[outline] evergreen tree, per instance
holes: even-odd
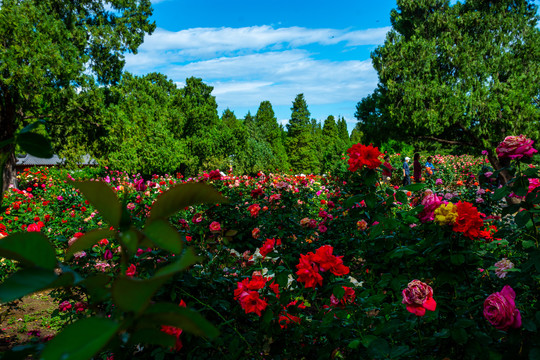
[[[342,162],[341,158],[346,146],[345,142],[340,137],[339,130],[334,117],[335,116],[329,115],[325,121],[322,131],[322,147],[324,155],[322,159],[322,170],[325,172],[331,171]]]
[[[336,126],[335,118],[333,115],[329,115],[325,121],[323,126],[322,133],[325,140],[325,141],[329,141],[331,138],[333,143],[334,142],[339,138],[337,124]]]
[[[251,115],[250,111],[248,111],[248,112],[245,116],[243,121],[244,125],[247,130],[250,137],[254,138],[258,138],[260,134],[258,133],[255,121],[255,117]]]
[[[288,167],[287,156],[282,139],[282,130],[279,125],[275,116],[271,103],[268,101],[261,102],[255,118],[255,123],[259,136],[259,141],[267,142],[272,150],[274,161],[268,163],[266,170],[274,171],[278,169],[280,170],[284,170]]]
[[[310,115],[303,94],[298,94],[293,102],[291,117],[287,126],[288,131],[287,140],[287,149],[289,161],[293,171],[310,173],[319,172],[319,162],[315,151],[316,145],[313,140],[313,127],[310,121]]]
[[[233,111],[232,111],[228,108],[223,111],[221,119],[224,125],[225,125],[231,128],[235,128],[237,125],[237,119]]]
[[[214,168],[222,163],[226,163],[226,149],[222,146],[229,145],[228,139],[230,139],[231,133],[220,131],[221,122],[218,115],[215,97],[211,95],[213,87],[203,83],[202,79],[192,77],[187,79],[185,87],[181,89],[178,98],[179,105],[185,119],[183,135],[188,141],[189,146],[194,159],[193,165],[184,169],[188,174],[194,175],[204,169],[210,168]]]
[[[356,126],[355,126],[351,133],[350,140],[351,140],[351,144],[355,144],[362,143],[364,136],[363,132],[361,131],[358,125]]]
[[[344,118],[340,116],[337,123],[338,133],[339,138],[347,144],[351,143],[350,142],[350,138],[347,126],[347,124]]]

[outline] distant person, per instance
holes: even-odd
[[[434,166],[432,162],[432,158],[433,157],[429,156],[425,164],[426,171],[428,175],[428,176],[432,176],[435,171],[435,170]]]
[[[409,164],[410,158],[406,156],[402,167],[403,171],[403,184],[404,186],[409,185],[411,184],[410,173],[410,169]]]
[[[395,170],[392,166],[389,160],[389,155],[385,155],[384,159],[385,161],[383,164],[383,169],[382,173],[383,177],[383,181],[386,183],[389,183],[391,179],[392,175],[392,171]]]
[[[422,166],[420,163],[420,155],[419,153],[415,153],[414,155],[413,166],[413,173],[414,181],[417,183],[421,182]]]

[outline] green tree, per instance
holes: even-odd
[[[350,140],[351,140],[351,144],[355,144],[362,143],[363,139],[365,138],[364,134],[361,129],[357,126],[355,126],[351,133]]]
[[[350,138],[348,130],[347,124],[344,118],[340,116],[338,119],[337,123],[338,133],[339,138],[343,141],[348,145],[350,142]]]
[[[270,101],[262,101],[259,106],[258,110],[255,117],[255,124],[257,129],[259,141],[263,141],[267,142],[272,150],[274,161],[267,164],[266,170],[276,171],[276,169],[283,170],[287,169],[288,167],[287,155],[285,149],[282,139],[282,130],[279,125],[271,104]]]
[[[223,111],[221,119],[224,125],[228,126],[231,128],[235,128],[237,124],[237,119],[233,111],[232,111],[228,108]]]
[[[379,84],[373,95],[372,104],[358,114],[366,121],[365,114],[370,114],[382,120],[381,129],[393,128],[392,137],[397,134],[411,138],[420,137],[427,141],[436,141],[479,151],[486,148],[491,163],[495,169],[501,168],[493,148],[506,136],[523,133],[538,140],[540,112],[538,97],[540,93],[540,33],[538,26],[537,6],[530,0],[502,0],[498,1],[470,0],[451,5],[448,0],[417,1],[413,0],[397,0],[398,7],[391,14],[392,29],[387,35],[385,43],[372,53],[373,64],[379,75]]]
[[[217,110],[217,104],[214,96],[211,95],[214,87],[204,84],[201,78],[189,77],[186,81],[185,87],[181,89],[177,100],[181,110],[185,119],[184,125],[183,134],[187,141],[192,154],[195,159],[194,165],[185,169],[188,174],[194,175],[206,167],[211,167],[222,166],[226,161],[225,149],[221,145],[228,145],[227,139],[230,139],[231,132],[221,133],[219,130],[223,125],[219,118]]]
[[[175,99],[181,92],[172,81],[162,74],[153,73],[140,77],[125,73],[118,85],[110,88],[110,102],[103,116],[107,132],[107,137],[100,141],[102,150],[100,163],[107,164],[113,168],[131,172],[140,172],[145,175],[150,175],[154,173],[170,173],[184,169],[193,165],[193,160],[186,140],[183,136],[183,114]]]
[[[316,145],[313,141],[313,127],[310,121],[310,114],[303,94],[298,94],[293,102],[291,117],[287,126],[287,150],[289,161],[294,171],[307,172],[317,172],[319,169],[319,162],[316,153]]]
[[[56,126],[91,118],[91,109],[86,109],[77,101],[88,92],[94,91],[95,82],[104,85],[116,83],[120,78],[126,52],[135,53],[146,33],[151,33],[156,26],[148,21],[152,13],[150,0],[73,1],[61,0],[3,0],[0,9],[0,36],[3,40],[0,46],[0,142],[12,138],[17,130],[36,119],[47,119]],[[4,175],[6,187],[13,175],[13,145],[0,148],[0,159],[8,161]]]

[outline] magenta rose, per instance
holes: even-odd
[[[215,232],[219,232],[221,230],[221,226],[219,222],[215,221],[214,221],[209,225],[210,231]]]
[[[532,157],[533,154],[537,152],[537,150],[533,148],[534,141],[525,137],[523,134],[518,136],[508,136],[500,143],[496,149],[497,154],[499,158],[508,158],[513,159],[525,157]]]
[[[407,288],[402,291],[403,298],[402,303],[406,305],[406,309],[410,312],[418,316],[424,316],[426,311],[426,310],[435,311],[436,307],[436,303],[433,297],[433,291],[431,287],[424,283],[420,281],[415,279],[409,283]]]
[[[506,284],[500,292],[496,292],[487,297],[484,303],[484,309],[483,313],[485,318],[497,329],[505,331],[511,327],[514,328],[519,328],[521,325],[521,316],[519,311],[515,305],[515,291],[509,286]]]

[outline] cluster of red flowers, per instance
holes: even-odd
[[[263,257],[264,258],[269,253],[273,251],[275,246],[280,246],[281,244],[281,239],[276,239],[272,238],[270,239],[266,239],[265,243],[260,247],[259,252]]]
[[[453,231],[462,233],[470,239],[477,238],[481,236],[481,230],[484,224],[476,207],[474,207],[471,203],[459,201],[456,205],[457,207],[457,217],[453,226]]]
[[[249,211],[251,216],[253,217],[257,217],[261,208],[259,204],[253,204],[248,207],[248,211]]]
[[[353,172],[361,168],[365,165],[368,169],[375,169],[379,167],[383,163],[379,160],[379,156],[382,155],[377,147],[373,147],[372,144],[367,146],[360,144],[356,144],[347,150],[349,157],[348,164],[349,162],[349,171]]]
[[[337,276],[342,276],[349,273],[349,268],[343,264],[342,256],[336,256],[332,254],[333,250],[333,247],[329,245],[325,245],[317,249],[315,253],[310,252],[306,255],[302,254],[300,256],[300,263],[295,267],[299,270],[295,273],[298,275],[298,281],[304,283],[306,288],[316,286],[316,284],[322,286],[322,281],[323,279],[320,273],[328,271]]]
[[[237,287],[234,291],[234,299],[238,300],[243,310],[244,308],[246,314],[251,313],[255,313],[259,316],[261,316],[261,312],[265,310],[268,304],[266,299],[260,297],[259,291],[265,288],[266,284],[273,278],[265,278],[257,272],[255,272],[251,279],[247,278],[242,281],[237,283]],[[279,294],[279,285],[273,281],[269,286],[272,291],[278,296]]]

